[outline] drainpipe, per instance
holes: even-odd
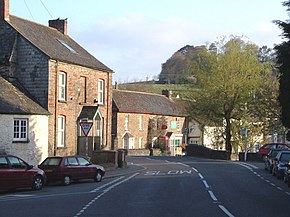
[[[54,122],[54,147],[53,145],[54,149],[54,156],[56,156],[57,144],[57,119],[58,121],[57,114],[58,97],[57,93],[58,81],[58,64],[59,64],[58,60],[56,60],[55,71],[55,95],[54,93],[55,97],[55,101],[54,104],[55,102],[54,119],[55,119]]]
[[[107,92],[106,90],[107,94],[107,114],[106,118],[107,116],[106,131],[106,148],[108,144],[108,140],[109,136],[108,134],[109,130],[108,132],[109,124],[109,117],[108,119],[109,115],[109,89],[110,85],[108,82],[107,87]],[[107,79],[109,82],[109,72],[107,72]]]

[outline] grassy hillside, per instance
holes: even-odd
[[[166,89],[172,91],[172,96],[175,97],[178,95],[181,97],[185,95],[186,91],[187,91],[192,88],[192,85],[188,84],[159,84],[148,82],[141,82],[137,83],[118,84],[118,89],[122,90],[126,90],[144,92],[150,93],[161,94],[163,89],[164,90]]]

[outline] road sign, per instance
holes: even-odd
[[[93,124],[93,122],[79,122],[80,125],[83,132],[85,136],[87,136]]]

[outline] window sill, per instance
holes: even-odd
[[[29,143],[30,142],[29,138],[28,140],[13,140],[12,143]]]
[[[58,100],[59,103],[67,103],[67,101],[65,100]]]

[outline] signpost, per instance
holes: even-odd
[[[248,129],[246,128],[244,128],[240,130],[240,134],[245,136],[243,137],[245,138],[244,141],[245,152],[244,153],[244,161],[247,161],[247,151],[248,153],[247,146],[247,141]]]
[[[86,137],[86,142],[85,146],[86,150],[86,158],[88,155],[88,134],[91,128],[92,128],[93,122],[89,122],[85,121],[86,122],[79,122],[79,124],[81,127],[82,131]]]

